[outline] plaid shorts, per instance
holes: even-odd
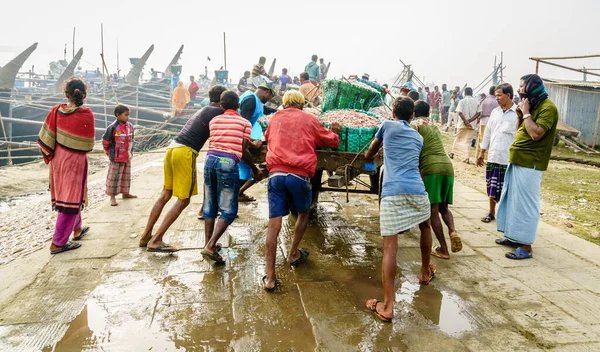
[[[388,196],[381,199],[380,208],[380,230],[381,236],[392,236],[404,231],[408,230],[426,221],[430,218],[430,203],[427,194],[399,194],[392,196]]]
[[[131,176],[131,162],[124,163],[110,162],[107,178],[106,185],[106,195],[111,196],[115,196],[119,194],[129,194],[130,190]]]

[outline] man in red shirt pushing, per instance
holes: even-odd
[[[329,129],[325,128],[316,117],[302,111],[305,103],[305,98],[300,92],[292,90],[285,93],[283,97],[284,110],[278,112],[270,119],[268,128],[265,135],[268,145],[268,152],[266,158],[269,173],[268,190],[269,212],[269,222],[266,241],[266,274],[263,278],[263,287],[268,291],[274,290],[276,286],[275,264],[277,248],[277,238],[281,229],[283,216],[289,215],[290,209],[298,212],[298,217],[295,225],[293,241],[289,250],[287,261],[290,265],[295,266],[305,261],[309,254],[308,248],[297,249],[305,231],[309,218],[308,212],[312,202],[312,188],[310,180],[315,174],[317,162],[316,148],[337,148],[339,144],[340,125],[336,123],[332,124]]]

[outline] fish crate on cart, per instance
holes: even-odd
[[[338,109],[329,111],[322,114],[320,118],[325,127],[329,127],[331,123],[336,122],[343,126],[340,135],[340,142],[339,147],[335,150],[356,153],[363,151],[373,138],[377,132],[382,120],[379,116],[367,111],[348,109]]]
[[[382,104],[383,100],[382,96],[378,90],[364,83],[354,80],[326,80],[321,82],[322,94],[322,103],[321,108],[323,112],[340,109],[355,109],[368,111],[371,108]]]

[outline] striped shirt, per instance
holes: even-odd
[[[253,66],[252,73],[252,77],[261,76],[267,76],[267,72],[265,70],[264,65],[260,64],[257,64]]]
[[[216,151],[228,153],[236,155],[241,161],[243,150],[243,139],[250,141],[250,135],[252,130],[252,126],[249,121],[244,118],[235,110],[226,110],[224,114],[214,117],[209,124],[210,133],[209,142],[209,151]]]

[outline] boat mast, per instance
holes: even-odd
[[[107,128],[108,127],[107,118],[106,95],[106,82],[104,78],[105,76],[105,65],[103,65],[102,70],[102,76],[101,78],[103,82],[103,96],[104,112],[104,116],[105,128]],[[101,55],[103,59],[104,57],[104,51],[103,30],[103,24],[101,24]]]

